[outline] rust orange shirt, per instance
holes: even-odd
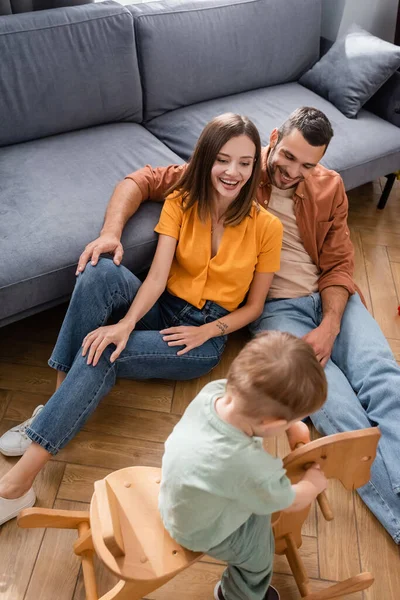
[[[279,270],[282,239],[282,226],[279,219],[254,203],[248,216],[238,225],[225,227],[217,254],[211,257],[211,218],[203,222],[199,219],[196,204],[184,212],[181,197],[176,191],[166,198],[155,232],[170,236],[178,241],[167,284],[168,291],[201,309],[208,299],[231,311],[235,310],[245,298],[253,278],[255,271],[272,273]]]
[[[298,185],[294,193],[294,210],[299,231],[306,250],[320,271],[318,286],[320,292],[327,287],[335,285],[342,286],[352,295],[356,290],[353,279],[354,263],[354,252],[347,223],[348,203],[343,182],[339,174],[318,164],[306,180]],[[154,168],[147,166],[127,176],[138,184],[144,200],[163,201],[166,190],[178,181],[187,165],[173,165],[166,167]],[[267,159],[270,147],[264,147],[262,153],[262,177],[256,198],[262,207],[267,208],[271,193],[271,186],[267,170]]]

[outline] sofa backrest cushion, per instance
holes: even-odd
[[[177,108],[227,95],[296,80],[318,60],[321,24],[321,0],[170,0],[128,6],[135,18],[135,28],[144,99],[144,115],[145,121]]]
[[[0,19],[0,146],[6,145],[109,122],[123,121],[142,122],[142,93],[136,53],[132,14],[120,4],[108,2],[103,4],[92,4],[12,15]]]

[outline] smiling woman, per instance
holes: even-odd
[[[282,232],[280,220],[260,207],[254,199],[259,182],[261,145],[257,129],[248,118],[229,113],[215,118],[206,127],[200,137],[189,165],[166,199],[155,231],[159,234],[156,253],[148,275],[143,284],[126,268],[104,258],[95,266],[89,265],[79,274],[71,302],[49,364],[58,371],[58,388],[25,433],[32,442],[22,458],[0,481],[0,524],[16,515],[19,510],[35,503],[35,496],[31,487],[35,477],[48,460],[73,438],[115,383],[117,377],[136,379],[158,378],[183,380],[197,377],[211,370],[219,361],[229,333],[247,325],[261,315],[274,272],[279,269]],[[106,325],[110,317],[115,324]]]

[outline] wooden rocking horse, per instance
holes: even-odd
[[[76,529],[79,535],[72,550],[81,558],[87,600],[138,600],[160,587],[201,558],[202,554],[192,552],[178,545],[164,529],[158,510],[158,495],[161,473],[161,469],[149,467],[129,467],[109,474],[105,479],[96,482],[89,512],[69,511],[34,508],[23,510],[18,518],[18,526],[26,528],[42,527]],[[285,458],[284,465],[292,482],[296,484],[309,464],[316,462],[320,465],[328,479],[334,477],[340,480],[347,489],[353,489],[363,485],[369,480],[371,465],[374,459],[380,434],[377,428],[343,433],[308,442],[308,435],[302,440],[295,440],[296,444],[303,444]],[[276,543],[276,553],[286,555],[303,600],[328,600],[365,589],[373,583],[373,576],[369,573],[362,573],[316,593],[310,591],[308,578],[298,550],[302,542],[301,529],[311,507],[295,513],[282,512],[274,515],[273,526]],[[119,578],[119,582],[108,592],[99,599],[97,592],[93,561],[94,551],[106,567]],[[322,497],[320,502],[327,516],[331,516],[326,498]]]

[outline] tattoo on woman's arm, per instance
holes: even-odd
[[[219,319],[214,322],[220,331],[221,332],[220,335],[225,335],[227,328],[228,330],[228,325]]]

